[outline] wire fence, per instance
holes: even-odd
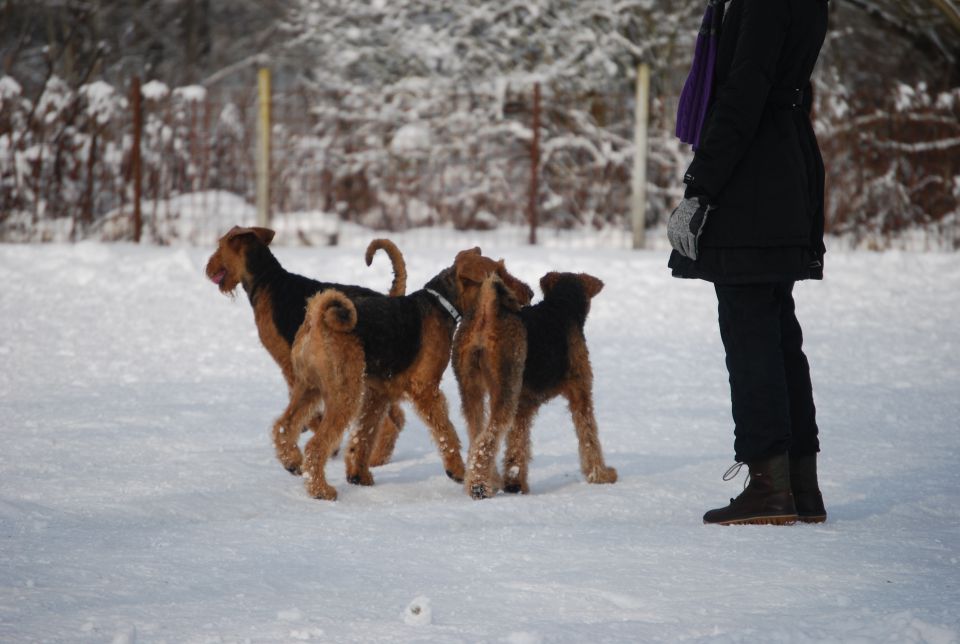
[[[545,87],[542,102],[535,102],[529,87],[521,90],[469,91],[457,88],[412,93],[355,91],[322,94],[290,92],[273,95],[269,210],[310,228],[309,212],[380,230],[394,231],[441,225],[478,230],[535,224],[549,228],[628,229],[632,122],[629,87],[568,94]],[[43,103],[17,113],[16,101],[4,100],[0,116],[21,133],[10,138],[3,151],[2,232],[7,239],[74,239],[93,234],[108,239],[130,238],[137,183],[146,238],[163,244],[184,236],[198,242],[226,224],[223,213],[209,212],[210,200],[229,202],[240,220],[249,215],[235,200],[210,196],[228,193],[251,205],[255,200],[256,93],[252,90],[212,95],[197,88],[168,89],[154,82],[142,86],[139,104],[108,87],[76,93],[54,86]],[[532,121],[539,120],[539,139],[533,136]]]
[[[630,245],[630,183],[633,155],[634,88],[627,82],[589,90],[550,85],[535,86],[354,88],[322,92],[302,90],[273,93],[272,101],[270,210],[290,241],[315,244],[338,243],[352,230],[406,231],[441,227],[467,230],[590,231],[610,245]],[[0,78],[0,239],[11,241],[59,241],[92,237],[115,240],[134,238],[135,184],[139,183],[143,236],[156,244],[183,241],[206,244],[234,224],[252,224],[255,219],[257,88],[212,93],[197,87],[171,89],[155,81],[141,86],[139,137],[134,138],[135,103],[130,93],[97,82],[74,91],[53,79],[37,102],[24,100],[12,78]],[[817,96],[817,127],[828,170],[827,228],[881,248],[898,232],[918,227],[931,231],[939,246],[960,247],[960,89],[953,100],[916,94],[891,98],[891,105],[867,110],[831,110],[835,96]],[[660,96],[651,101],[646,226],[660,225],[682,193],[681,176],[690,154],[671,134],[676,97]],[[555,234],[552,239],[572,239],[571,235]]]

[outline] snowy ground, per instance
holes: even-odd
[[[829,254],[826,282],[798,285],[797,297],[813,371],[822,437],[822,485],[831,519],[822,526],[720,528],[701,525],[701,513],[737,494],[742,484],[719,479],[732,460],[732,432],[714,296],[708,284],[671,280],[663,251],[531,248],[484,238],[451,238],[428,246],[400,236],[413,288],[451,261],[455,250],[477,242],[533,284],[548,269],[586,270],[607,282],[586,325],[596,376],[597,409],[605,453],[621,477],[614,486],[590,486],[579,476],[575,438],[566,410],[558,401],[543,410],[535,427],[531,495],[474,502],[445,477],[426,430],[411,411],[392,463],[376,470],[372,489],[347,485],[339,458],[327,470],[341,497],[334,503],[311,500],[274,458],[267,429],[286,401],[283,380],[257,339],[248,302],[223,298],[201,273],[211,248],[165,248],[122,245],[0,246],[0,642],[112,642],[635,642],[958,642],[960,616],[960,255],[906,254]],[[359,251],[366,239],[338,248],[276,248],[283,264],[295,271],[386,289],[390,270],[382,257],[367,269]],[[444,385],[462,435],[455,384],[449,371]]]

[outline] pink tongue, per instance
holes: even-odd
[[[223,270],[214,275],[211,279],[215,284],[220,285],[225,277],[226,270]]]

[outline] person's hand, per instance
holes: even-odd
[[[693,260],[697,260],[699,249],[699,240],[707,220],[707,214],[714,208],[709,205],[701,197],[692,197],[683,199],[676,209],[671,214],[668,221],[668,238],[671,244],[680,254]]]

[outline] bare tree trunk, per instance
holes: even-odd
[[[131,102],[133,113],[133,137],[131,155],[131,178],[133,182],[133,242],[140,243],[142,227],[141,202],[141,187],[142,183],[140,149],[142,126],[141,89],[139,77],[134,77],[132,81],[131,94]]]
[[[94,172],[97,158],[96,151],[98,140],[98,132],[95,127],[91,136],[89,152],[87,162],[87,179],[84,202],[81,214],[81,223],[84,229],[88,228],[93,222],[94,190]]]
[[[198,56],[197,37],[197,13],[195,0],[184,0],[183,14],[185,37],[185,80],[186,84],[194,84],[198,76],[196,72],[196,65]]]

